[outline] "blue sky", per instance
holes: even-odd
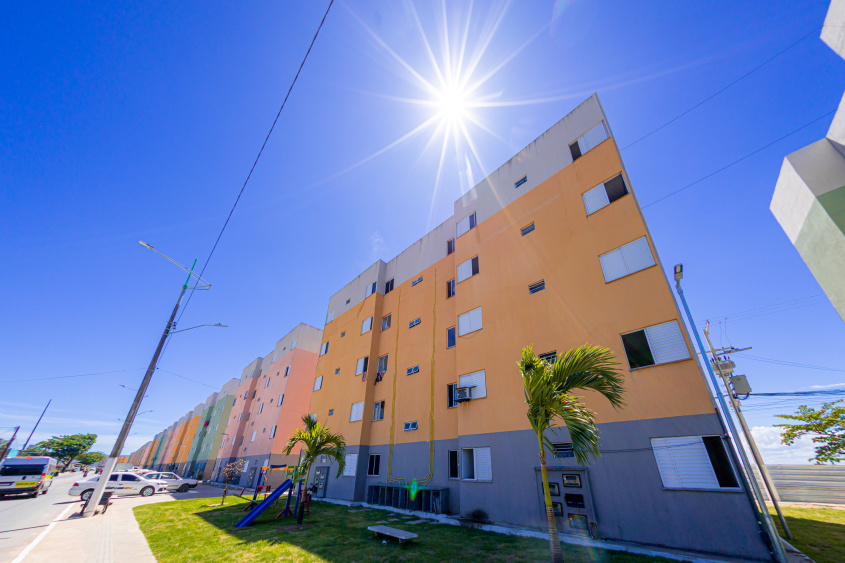
[[[824,136],[831,119],[829,115],[757,154],[667,199],[649,204],[834,110],[845,87],[845,63],[817,38],[828,3],[812,2],[513,2],[431,2],[336,2],[206,273],[213,289],[193,297],[179,326],[222,322],[230,327],[196,329],[173,337],[150,389],[125,451],[133,450],[239,373],[300,321],[322,327],[329,296],[377,259],[390,259],[450,214],[454,200],[596,91],[600,95],[664,266],[684,262],[686,294],[697,321],[713,320],[714,344],[754,348],[734,358],[756,391],[806,390],[845,382],[845,327],[768,209],[783,156]],[[142,5],[71,3],[10,4],[3,7],[0,31],[0,244],[2,316],[0,335],[0,437],[18,423],[27,434],[48,398],[54,401],[35,438],[89,431],[101,435],[96,447],[108,452],[127,408],[139,382],[185,276],[173,266],[137,244],[140,238],[180,262],[205,261],[325,10],[327,2],[224,4],[146,2]],[[433,106],[408,100],[431,100],[415,74],[436,85],[437,75],[422,38],[443,69],[447,42],[455,62],[465,35],[464,73],[476,60],[473,119],[465,122],[472,145],[461,135],[444,143],[437,121],[396,143],[437,113]],[[768,461],[804,461],[807,447],[776,448],[772,415],[797,403],[749,398],[746,411],[751,425],[758,427]],[[809,37],[705,104],[633,146],[628,146],[813,31]]]

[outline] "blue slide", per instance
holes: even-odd
[[[241,528],[249,526],[262,512],[278,499],[283,493],[291,488],[293,483],[292,479],[288,479],[257,506],[253,509],[240,521],[236,524],[236,528]]]

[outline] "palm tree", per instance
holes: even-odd
[[[305,478],[305,485],[303,490],[307,496],[308,477],[311,466],[319,456],[325,455],[331,461],[336,461],[338,465],[337,478],[340,477],[345,467],[345,453],[346,443],[342,434],[332,432],[325,426],[319,423],[309,415],[303,415],[302,420],[305,425],[305,429],[296,430],[289,438],[287,445],[283,451],[285,455],[289,455],[296,445],[301,443],[302,447],[300,455],[300,468]],[[300,505],[297,516],[297,524],[302,525],[304,511]]]
[[[574,389],[590,389],[598,392],[608,399],[615,409],[625,406],[622,374],[613,366],[618,365],[613,354],[606,348],[586,344],[570,350],[556,360],[553,365],[537,357],[530,346],[523,349],[518,366],[522,376],[528,419],[537,436],[550,543],[551,561],[563,562],[549,487],[546,460],[546,450],[554,452],[554,446],[546,434],[547,430],[556,428],[563,421],[569,432],[575,459],[582,464],[601,455],[598,448],[599,434],[595,421],[595,414],[582,402],[582,398],[570,394]]]

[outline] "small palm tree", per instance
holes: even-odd
[[[554,452],[554,447],[545,432],[558,426],[563,421],[569,432],[575,458],[581,465],[601,455],[598,448],[599,434],[595,421],[595,414],[582,402],[582,398],[570,394],[574,389],[590,389],[598,392],[608,399],[615,409],[625,406],[622,374],[613,366],[618,365],[613,354],[606,348],[586,344],[570,350],[556,360],[553,365],[537,357],[530,346],[523,349],[518,366],[523,380],[525,401],[528,406],[527,417],[537,436],[550,543],[551,561],[563,562],[549,487],[546,460],[546,450]]]
[[[345,452],[346,444],[343,435],[331,432],[327,427],[319,423],[309,415],[305,415],[301,418],[306,428],[297,430],[290,436],[283,453],[288,456],[298,443],[302,443],[300,458],[300,467],[305,478],[305,485],[303,491],[307,496],[308,477],[311,466],[319,456],[325,455],[329,460],[337,462],[338,466],[337,477],[339,478],[345,467]],[[297,516],[297,524],[302,524],[304,511],[300,505]]]

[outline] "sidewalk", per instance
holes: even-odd
[[[78,517],[83,502],[69,504],[67,508],[13,563],[54,563],[58,561],[65,563],[155,563],[155,559],[131,509],[139,505],[191,498],[215,497],[222,493],[215,487],[200,485],[188,493],[157,494],[151,497],[130,496],[113,498],[113,503],[104,514],[98,513],[95,517],[83,518]]]

